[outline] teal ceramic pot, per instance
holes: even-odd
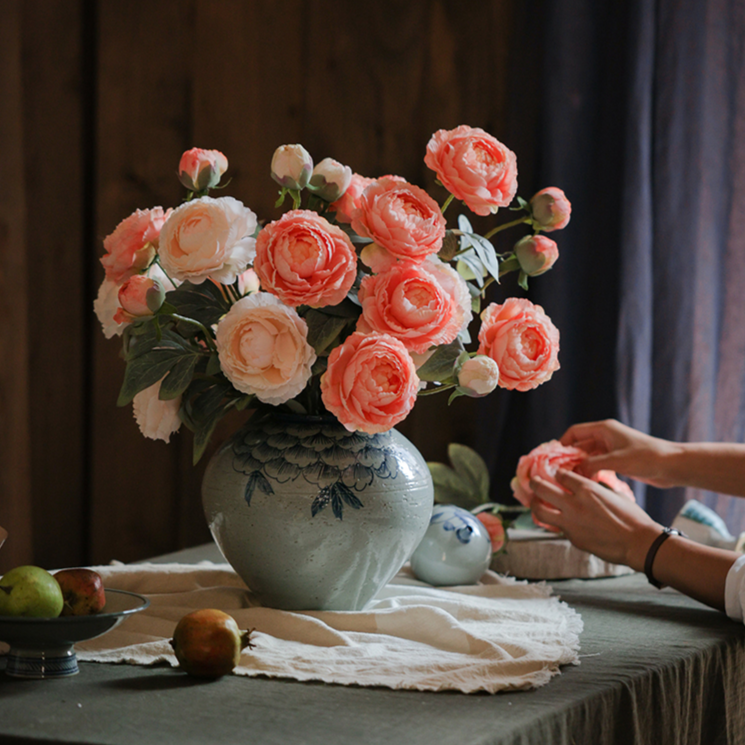
[[[332,417],[303,417],[275,414],[256,416],[223,445],[208,464],[201,489],[207,523],[225,558],[266,607],[301,610],[360,610],[394,576],[418,544],[428,527],[433,505],[433,484],[425,461],[413,445],[396,430],[374,435],[348,431]]]

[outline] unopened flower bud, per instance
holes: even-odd
[[[301,144],[279,146],[275,151],[271,163],[271,176],[283,188],[294,190],[301,190],[308,185],[313,169],[313,161],[310,155]]]
[[[254,269],[250,268],[244,271],[243,273],[238,276],[238,281],[239,291],[241,295],[244,295],[257,292],[260,290],[260,281]]]
[[[200,192],[217,186],[222,176],[228,167],[228,161],[225,155],[216,150],[206,150],[198,148],[193,148],[183,153],[179,165],[179,179],[186,189],[196,192]]]
[[[334,202],[344,194],[350,185],[352,177],[352,171],[350,167],[346,166],[331,158],[325,158],[314,167],[310,180],[309,186],[317,196],[328,202]]]
[[[571,204],[562,190],[556,187],[548,187],[539,191],[531,198],[530,203],[533,224],[535,228],[548,232],[566,227],[570,219],[571,211]]]
[[[119,308],[114,315],[114,319],[118,324],[131,322],[137,318],[151,316],[162,306],[165,298],[165,290],[161,282],[144,275],[135,275],[126,281],[118,291]]]
[[[497,363],[490,357],[483,355],[478,355],[465,361],[457,375],[459,390],[467,396],[479,398],[488,395],[496,388],[499,380],[499,369]]]
[[[540,234],[535,236],[527,236],[520,240],[514,247],[514,252],[523,272],[530,277],[535,277],[549,270],[559,257],[558,245],[552,240]]]

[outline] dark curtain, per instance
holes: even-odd
[[[598,3],[593,0],[559,0],[523,4],[523,21],[534,30],[533,53],[514,60],[513,110],[525,99],[525,76],[537,74],[534,53],[540,49],[540,95],[535,132],[526,134],[524,116],[512,134],[532,139],[537,155],[533,169],[521,174],[522,187],[561,186],[574,204],[569,228],[555,235],[562,255],[553,271],[532,281],[529,296],[544,307],[562,332],[561,369],[546,385],[530,393],[495,396],[482,412],[481,431],[491,431],[494,447],[487,452],[496,483],[505,484],[518,456],[543,441],[558,436],[573,422],[614,416],[644,432],[679,441],[743,441],[745,437],[745,237],[745,132],[743,43],[745,0],[628,0],[622,3]],[[687,498],[697,498],[717,510],[734,533],[745,529],[745,500],[681,489],[661,491],[637,485],[637,497],[656,519],[669,523]]]

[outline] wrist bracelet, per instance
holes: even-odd
[[[656,588],[660,589],[664,586],[654,578],[652,571],[654,560],[661,545],[672,535],[677,535],[682,537],[686,537],[684,533],[674,528],[665,527],[660,535],[653,542],[648,551],[645,561],[644,568],[644,572],[650,584]]]

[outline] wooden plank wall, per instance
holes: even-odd
[[[433,130],[469,123],[499,135],[506,122],[507,72],[512,53],[514,0],[382,0],[375,3],[311,0],[0,0],[0,277],[0,522],[12,535],[0,555],[0,571],[25,560],[47,566],[134,560],[207,540],[198,494],[203,466],[190,466],[191,435],[179,434],[168,444],[143,439],[128,409],[117,409],[115,402],[123,371],[118,342],[104,338],[90,308],[103,275],[99,261],[102,238],[136,208],[176,206],[183,194],[174,173],[182,150],[194,146],[220,149],[230,158],[230,192],[264,218],[277,217],[268,166],[276,146],[301,141],[317,160],[329,155],[370,176],[396,173],[429,188],[434,180],[422,162],[425,146]],[[448,409],[442,399],[422,400],[401,428],[429,458],[442,458],[447,441],[469,442],[474,401]],[[216,439],[227,434],[236,422],[226,422]]]

